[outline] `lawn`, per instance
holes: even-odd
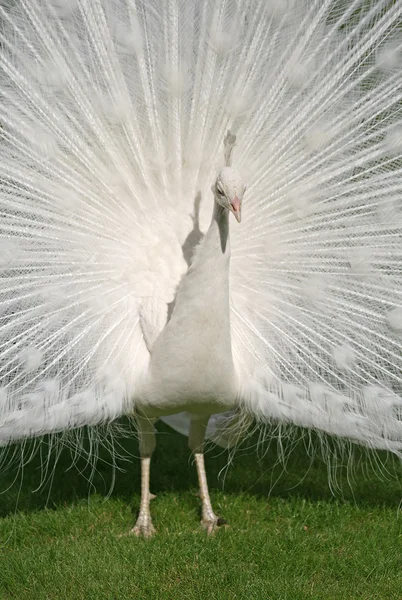
[[[329,491],[327,466],[317,458],[311,461],[301,443],[292,453],[285,468],[275,464],[278,450],[274,442],[265,452],[256,453],[253,439],[241,450],[227,470],[228,454],[216,448],[210,448],[206,459],[213,504],[217,512],[228,520],[229,525],[208,538],[199,526],[199,503],[195,469],[191,461],[185,438],[158,423],[159,435],[151,475],[152,491],[158,495],[151,505],[158,534],[149,541],[128,536],[118,537],[133,525],[139,504],[140,462],[135,458],[121,464],[125,471],[116,471],[114,486],[109,498],[107,492],[113,479],[113,469],[102,461],[90,487],[77,468],[66,470],[72,459],[67,453],[62,455],[51,485],[38,492],[33,492],[40,482],[39,458],[24,467],[24,477],[13,484],[11,471],[2,476],[2,488],[12,485],[1,497],[0,514],[1,555],[0,598],[76,600],[206,599],[210,600],[259,599],[297,600],[306,598],[346,600],[400,600],[402,596],[402,528],[398,510],[402,494],[402,470],[391,461],[387,460],[388,476],[379,478],[378,471],[368,469],[359,452],[355,455],[353,474],[338,461],[331,474],[335,496]],[[123,441],[128,450],[136,452],[135,439]]]

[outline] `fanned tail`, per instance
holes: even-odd
[[[242,409],[264,422],[294,423],[400,454],[402,377],[402,156],[401,1],[265,0],[221,1],[172,0],[162,4],[153,0],[21,0],[10,10],[0,6],[0,218],[0,443],[113,419],[133,410],[137,382],[147,365],[149,355],[139,321],[147,306],[172,303],[178,282],[187,265],[182,253],[192,227],[190,215],[197,203],[197,240],[208,225],[210,186],[223,161],[222,144],[229,129],[237,136],[232,161],[248,183],[241,226],[232,229],[231,320],[233,354],[242,389]]]

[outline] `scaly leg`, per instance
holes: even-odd
[[[225,520],[219,517],[214,513],[211,502],[208,487],[205,468],[204,455],[202,451],[203,447],[206,429],[209,418],[209,417],[195,417],[191,419],[189,435],[189,447],[195,454],[195,458],[199,483],[200,492],[200,496],[202,503],[202,515],[201,524],[208,534],[212,534],[219,526],[226,524]]]
[[[150,493],[149,485],[150,483],[150,470],[151,456],[155,447],[155,436],[153,424],[156,420],[143,418],[136,416],[139,436],[139,443],[141,458],[141,501],[139,514],[135,525],[130,532],[138,537],[150,538],[155,532],[155,528],[153,526],[150,511],[150,500],[156,497]]]

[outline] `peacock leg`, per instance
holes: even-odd
[[[130,533],[140,537],[150,538],[155,533],[155,529],[152,523],[150,511],[150,500],[156,497],[150,491],[150,470],[151,456],[155,447],[155,436],[153,424],[156,420],[136,417],[139,437],[139,443],[141,458],[141,501],[139,514],[135,526],[131,529]]]
[[[219,517],[214,513],[211,502],[208,487],[206,474],[203,450],[206,429],[209,418],[209,417],[197,418],[191,419],[189,435],[189,447],[194,452],[199,483],[200,495],[202,506],[201,516],[202,514],[201,524],[208,534],[212,534],[219,526],[226,524],[225,520]]]

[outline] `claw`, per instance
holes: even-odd
[[[129,535],[134,535],[137,537],[150,538],[154,536],[156,532],[155,528],[153,526],[151,522],[150,524],[146,525],[141,525],[143,524],[137,525],[137,524],[130,530]]]
[[[135,525],[129,532],[129,535],[135,535],[136,537],[151,538],[156,532],[151,519],[149,516],[145,516],[139,515],[139,516]]]
[[[205,518],[201,520],[201,525],[203,529],[205,529],[208,535],[212,535],[219,529],[223,526],[228,525],[227,521],[223,518],[219,517],[215,516],[212,518]]]

